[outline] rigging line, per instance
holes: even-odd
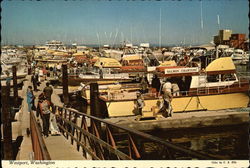
[[[201,106],[204,110],[205,109],[207,108],[203,108],[205,107],[201,104],[199,96],[197,94],[197,101]]]
[[[185,107],[183,111],[184,113],[186,110],[186,109],[190,103],[193,98],[193,96],[192,96],[189,101]]]

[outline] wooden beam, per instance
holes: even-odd
[[[12,128],[11,121],[10,106],[9,102],[10,98],[10,86],[2,86],[1,92],[2,94],[1,100],[2,106],[2,113],[3,131],[3,136],[4,154],[4,160],[11,160],[15,159],[13,157],[12,140]]]

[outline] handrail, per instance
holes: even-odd
[[[38,125],[37,123],[34,115],[33,112],[30,112],[30,124],[31,134],[32,146],[34,154],[35,160],[51,160],[51,158],[44,141],[42,137],[41,129]]]
[[[203,92],[208,94],[211,92],[208,92],[214,90],[218,92],[215,93],[219,93],[218,94],[222,92],[220,92],[222,88],[223,90],[224,88],[223,92],[227,92],[225,91],[231,92],[232,90],[230,89],[234,88],[230,85],[226,85],[222,86],[215,86],[207,87],[209,86],[204,87],[200,87],[198,90],[195,88],[193,88],[197,90],[182,91],[178,92],[181,94],[179,95],[185,96],[194,95],[198,95]],[[239,77],[239,81],[237,83],[239,88],[240,88],[245,84],[249,84],[249,82],[242,81],[240,80],[241,78]],[[250,90],[250,87],[249,88]]]
[[[89,142],[93,141],[96,143],[99,141],[95,137],[100,137],[100,127],[98,130],[96,124],[105,125],[108,133],[107,134],[109,145],[105,142],[101,142],[97,145],[95,143],[95,147],[99,145],[98,149],[94,150],[95,151],[99,150],[104,151],[103,147],[108,146],[107,150],[111,151],[110,148],[112,145],[114,149],[116,149],[114,140],[111,132],[111,128],[121,130],[119,131],[125,132],[130,136],[128,141],[131,148],[129,148],[130,155],[129,153],[131,159],[142,159],[139,151],[132,137],[137,137],[157,144],[164,147],[163,149],[168,150],[166,151],[172,150],[195,158],[202,159],[218,159],[218,158],[205,154],[182,147],[179,146],[166,141],[159,138],[142,132],[118,125],[108,121],[80,112],[74,109],[71,109],[60,106],[56,106],[56,108],[60,114],[56,114],[60,118],[65,122],[58,123],[59,127],[64,129],[63,132],[66,132],[66,134],[71,136],[71,140],[78,140],[74,135],[75,131],[79,139],[79,135],[83,134],[87,137],[84,138],[89,138]],[[91,126],[93,129],[92,135],[90,135],[87,126],[85,117],[89,118],[91,122]],[[67,123],[74,127],[69,130],[74,132],[70,134],[65,128]],[[120,159],[126,158],[124,155],[116,151],[116,156]],[[80,118],[82,115],[81,127],[77,126],[76,120]],[[81,137],[77,142],[79,146],[81,142]],[[132,155],[132,150],[134,153],[134,158]],[[96,158],[103,159],[101,156]],[[70,120],[75,120],[75,122],[71,122]],[[125,157],[119,157],[123,155]],[[93,133],[95,136],[93,138]],[[93,156],[93,153],[90,155]],[[64,124],[64,128],[63,127]]]

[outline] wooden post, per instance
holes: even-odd
[[[91,83],[90,86],[90,103],[91,109],[90,113],[91,115],[96,117],[103,118],[100,110],[99,99],[99,93],[98,84],[96,83]]]
[[[102,118],[102,116],[100,112],[99,99],[99,93],[98,84],[96,83],[91,83],[90,86],[90,114],[93,116],[100,118]],[[102,139],[103,135],[102,133],[101,124],[100,122],[96,122],[93,120],[91,120],[91,123],[92,133],[95,134],[95,126],[97,130],[100,138]],[[101,146],[97,144],[95,144],[94,147],[96,151],[97,156],[100,158],[105,159],[103,157]]]
[[[62,66],[62,77],[63,91],[63,96],[64,104],[67,105],[68,105],[69,101],[68,88],[68,80],[67,65],[65,64],[63,65]]]
[[[10,95],[10,86],[2,86],[1,92],[2,92],[1,102],[2,104],[2,113],[3,131],[3,136],[4,156],[4,160],[13,160],[12,140],[12,130],[11,119],[9,99]]]
[[[14,107],[17,107],[18,105],[18,93],[17,78],[17,70],[16,66],[13,66],[12,69],[13,79],[13,83],[14,97]]]

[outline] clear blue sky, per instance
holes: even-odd
[[[94,0],[58,1],[54,0],[32,1],[27,0],[23,1],[8,1],[6,0],[1,3],[2,9],[2,19],[1,21],[2,29],[1,33],[2,37],[2,43],[17,44],[43,44],[49,40],[60,40],[66,43],[76,42],[86,44],[98,44],[98,37],[101,44],[106,44],[121,43],[122,39],[130,41],[134,43],[148,42],[152,44],[159,44],[159,34],[160,12],[161,14],[161,33],[162,45],[186,43],[184,44],[205,43],[209,43],[218,32],[217,15],[220,17],[220,29],[232,29],[234,33],[244,33],[248,35],[248,13],[249,9],[247,0],[202,0],[203,29],[201,29],[201,2],[197,0],[167,1],[147,1],[137,0],[133,1],[117,0],[109,1],[99,0]]]

